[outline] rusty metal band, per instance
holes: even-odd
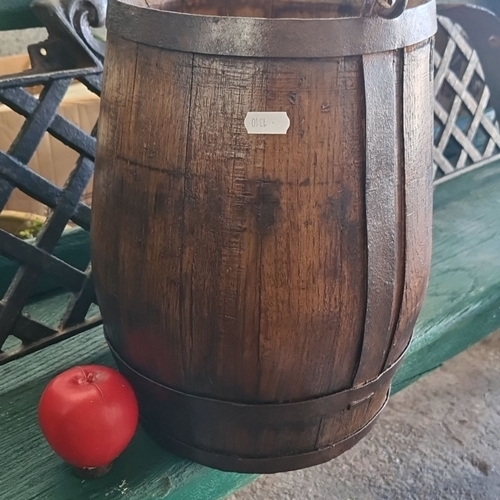
[[[312,414],[316,417],[328,416],[348,410],[368,401],[381,390],[387,390],[395,372],[404,358],[404,354],[393,364],[378,377],[360,386],[322,397],[289,403],[269,403],[247,404],[199,396],[179,391],[159,383],[141,374],[124,361],[107,340],[112,353],[120,369],[128,378],[139,394],[154,393],[155,401],[167,403],[169,408],[175,408],[180,412],[188,409],[202,412],[206,417],[225,420],[229,419],[240,422],[265,422],[266,426],[281,425],[285,422],[289,423],[310,418]]]
[[[369,433],[388,403],[390,397],[387,397],[379,410],[373,418],[360,429],[343,440],[329,446],[310,452],[270,457],[243,457],[224,454],[198,448],[177,440],[157,435],[152,427],[144,419],[142,422],[146,430],[162,444],[172,452],[210,467],[225,471],[245,473],[253,473],[262,474],[283,472],[315,466],[338,457],[350,449]]]
[[[110,32],[126,39],[143,44],[165,49],[193,53],[229,56],[279,58],[317,58],[350,56],[394,50],[419,43],[433,36],[437,30],[436,5],[434,0],[413,8],[406,9],[399,17],[392,19],[376,16],[351,18],[291,19],[271,19],[244,17],[226,17],[188,14],[132,5],[130,0],[111,0],[108,11],[107,26]]]
[[[363,55],[363,69],[365,93],[366,119],[366,185],[365,189],[368,259],[367,301],[363,342],[358,370],[355,379],[355,383],[361,383],[374,377],[381,369],[380,361],[385,359],[391,340],[391,314],[396,294],[397,254],[398,237],[397,222],[398,171],[401,164],[399,146],[402,123],[398,117],[401,96],[397,89],[400,81],[400,51]]]

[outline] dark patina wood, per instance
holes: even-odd
[[[430,33],[417,43],[376,54],[351,44],[348,57],[292,57],[274,41],[269,42],[273,57],[265,57],[265,45],[223,44],[226,55],[178,50],[182,41],[159,37],[159,47],[150,46],[147,34],[120,35],[118,21],[127,14],[118,0],[112,3],[93,206],[93,267],[107,337],[118,363],[138,391],[145,427],[171,450],[217,468],[249,472],[274,472],[313,465],[340,455],[367,433],[387,400],[392,375],[408,345],[424,294],[430,267],[432,186],[432,66],[430,37],[434,28],[433,16],[422,16]],[[287,135],[249,135],[243,122],[250,111],[286,111],[292,123]],[[163,2],[163,8],[226,15],[229,2]],[[399,18],[390,20],[376,16],[369,21],[389,29],[430,5],[415,0]],[[241,15],[282,16],[280,9],[261,14],[262,2],[240,2]],[[301,17],[314,19],[316,4],[301,2]],[[200,51],[207,51],[213,41],[201,32],[197,42]],[[136,0],[138,23],[146,8]],[[310,34],[311,47],[302,47],[303,54],[314,50],[314,35]],[[339,3],[332,2],[332,12],[341,17]],[[257,22],[248,29],[267,30]]]

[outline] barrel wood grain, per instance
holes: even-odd
[[[109,90],[102,104],[99,137],[102,155],[106,157],[106,168],[97,169],[94,185],[103,187],[105,194],[96,200],[93,222],[94,230],[93,253],[104,258],[95,259],[94,268],[99,279],[98,296],[103,313],[113,319],[105,325],[109,340],[123,353],[126,360],[134,357],[136,365],[149,376],[165,369],[180,381],[183,374],[182,356],[178,356],[171,347],[170,339],[161,335],[165,330],[180,338],[179,306],[181,283],[180,255],[181,221],[183,211],[184,175],[178,166],[184,164],[186,155],[193,56],[177,53],[166,55],[163,51],[128,42],[115,43],[111,34],[107,52],[106,86]],[[150,360],[144,345],[164,355]],[[122,330],[130,333],[128,340],[121,337]],[[146,105],[143,95],[147,95],[153,105]]]
[[[143,422],[150,433],[169,449],[217,468],[250,472],[273,472],[314,465],[343,453],[367,433],[387,401],[391,380],[408,344],[425,291],[430,264],[432,113],[432,71],[430,42],[388,52],[333,58],[276,58],[220,56],[170,50],[130,41],[113,32],[109,36],[95,181],[92,234],[95,279],[107,337],[118,364],[138,392]],[[291,124],[286,135],[249,135],[244,124],[248,111],[286,111]],[[202,4],[219,11],[230,6],[211,1]],[[257,1],[241,5],[260,9]]]

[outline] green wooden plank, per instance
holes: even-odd
[[[31,0],[0,0],[0,31],[6,31],[8,30],[23,29],[42,26],[39,21],[30,9]]]
[[[0,370],[2,385],[0,392],[0,426],[2,463],[10,465],[0,468],[0,497],[8,499],[36,500],[119,499],[134,499],[205,500],[222,498],[230,492],[243,486],[257,477],[251,475],[222,473],[181,459],[162,450],[141,430],[125,453],[116,462],[110,474],[101,479],[85,481],[73,475],[69,467],[60,461],[51,451],[39,431],[36,417],[37,403],[44,386],[57,373],[76,364],[96,363],[110,366],[114,365],[103,338],[102,329],[98,328],[11,364],[5,366]]]
[[[426,301],[418,322],[410,353],[395,379],[394,390],[400,390],[420,376],[439,366],[442,362],[452,357],[500,327],[500,161],[477,170],[438,186],[435,193],[434,212],[434,241],[432,275]]]
[[[85,270],[90,260],[90,234],[82,229],[78,228],[66,231],[61,238],[54,251],[55,256],[73,266],[81,270]],[[4,295],[19,267],[18,263],[6,257],[0,256],[0,299]],[[56,281],[48,276],[42,275],[39,280],[34,289],[34,294],[46,293],[60,286]]]
[[[50,450],[39,430],[36,418],[37,402],[48,380],[61,371],[77,364],[95,363],[115,366],[103,338],[101,327],[0,368],[0,418],[1,452],[4,465],[0,470],[0,489],[3,498],[29,500],[83,500],[92,499],[115,500],[120,499],[219,500],[252,480],[257,476],[219,472],[176,457],[162,450],[140,430],[132,444],[116,462],[110,474],[104,478],[86,481],[78,478]],[[500,247],[500,224],[498,220],[500,197],[500,162],[439,186],[436,192],[435,207],[435,232],[433,272],[428,297],[406,360],[397,376],[395,391],[399,390],[476,341],[500,327],[500,269],[498,256]],[[63,307],[66,296],[50,296],[31,305],[30,313],[47,322]]]

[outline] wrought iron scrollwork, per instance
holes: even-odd
[[[104,58],[105,43],[96,38],[90,28],[99,28],[104,26],[106,15],[106,2],[99,0],[62,0],[61,3],[67,16],[80,38],[85,41],[87,45],[99,58]]]
[[[44,70],[51,71],[77,69],[96,69],[102,72],[102,62],[104,55],[104,43],[94,36],[92,29],[103,26],[105,21],[107,1],[102,0],[35,0],[31,7],[47,29],[49,36],[46,41],[28,47],[33,67],[37,70]]]

